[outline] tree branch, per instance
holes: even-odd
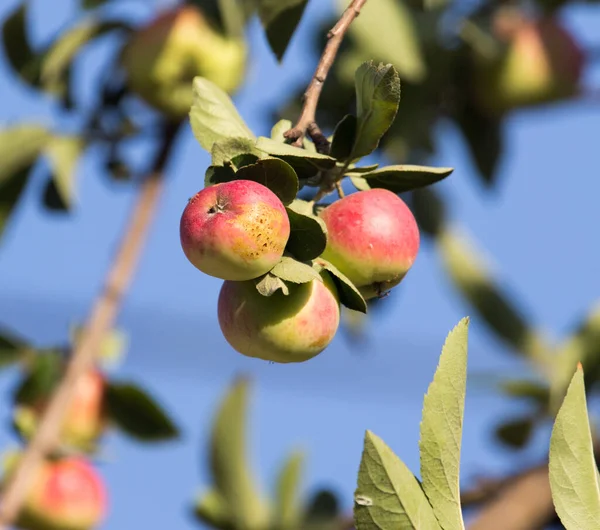
[[[54,393],[40,422],[14,473],[4,489],[0,506],[0,530],[6,530],[15,521],[26,498],[38,467],[55,446],[78,380],[93,364],[98,347],[104,336],[113,327],[123,298],[133,278],[163,186],[163,173],[180,127],[180,123],[167,123],[164,127],[164,136],[153,163],[151,171],[142,184],[126,230],[115,258],[108,272],[104,286],[92,309],[84,332],[68,363],[64,376]]]
[[[333,64],[344,36],[353,21],[359,14],[367,0],[352,0],[337,23],[328,33],[328,40],[315,72],[304,95],[303,107],[298,121],[294,127],[284,133],[285,138],[291,141],[293,145],[301,147],[303,138],[308,134],[315,144],[318,152],[327,154],[329,150],[329,142],[316,123],[316,113],[318,102],[324,83]]]

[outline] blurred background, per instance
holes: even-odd
[[[344,511],[350,513],[365,428],[376,432],[417,474],[419,425],[423,396],[434,372],[446,334],[464,315],[470,315],[469,370],[462,456],[462,484],[467,488],[483,476],[503,476],[544,461],[551,424],[541,420],[521,450],[499,440],[497,426],[539,414],[539,403],[511,398],[498,384],[519,378],[538,380],[532,353],[519,337],[493,329],[494,312],[477,310],[459,276],[469,266],[456,263],[453,277],[438,239],[424,229],[418,259],[402,284],[374,307],[366,321],[348,320],[331,346],[314,360],[297,365],[278,365],[243,357],[228,346],[217,325],[216,304],[221,281],[199,273],[184,257],[179,240],[179,219],[187,200],[201,188],[210,157],[199,145],[186,122],[167,169],[167,183],[140,266],[119,318],[119,327],[128,337],[127,353],[115,373],[148,386],[182,430],[181,439],[146,445],[110,432],[100,452],[100,471],[110,490],[110,513],[102,528],[199,528],[191,510],[196,495],[210,484],[207,443],[215,408],[236,376],[246,374],[251,380],[248,423],[248,451],[262,488],[272,493],[277,471],[293,447],[307,451],[301,491],[307,497],[323,487],[335,493]],[[556,17],[589,53],[578,93],[553,104],[523,106],[501,113],[497,161],[485,163],[473,156],[494,148],[473,146],[461,131],[452,112],[427,122],[415,109],[420,77],[408,65],[399,67],[401,80],[408,79],[396,121],[402,124],[372,161],[414,161],[455,168],[454,174],[431,189],[446,206],[445,224],[468,236],[499,289],[533,331],[550,344],[562,344],[586,319],[600,298],[600,248],[598,242],[600,178],[596,159],[600,126],[600,36],[600,11],[596,4],[575,2],[559,8]],[[40,347],[68,342],[70,326],[83,324],[110,264],[137,187],[107,172],[102,147],[91,147],[78,161],[75,180],[76,198],[68,213],[48,210],[42,203],[48,168],[35,167],[4,229],[0,249],[0,323]],[[280,65],[257,18],[251,19],[246,29],[249,54],[245,81],[232,97],[242,116],[256,134],[267,135],[278,117],[296,120],[301,92],[313,73],[324,32],[340,13],[337,2],[308,1],[308,6]],[[4,56],[0,61],[0,118],[5,128],[25,120],[71,133],[81,126],[82,118],[18,80]],[[109,34],[83,49],[77,57],[71,81],[79,108],[91,109],[99,100],[100,86],[120,37]],[[77,0],[29,1],[28,21],[32,43],[45,43],[84,16]],[[329,81],[322,102],[337,100],[321,123],[327,134],[354,104],[352,85],[341,66]],[[101,7],[99,13],[138,25],[175,2],[112,1]],[[19,446],[12,428],[12,394],[21,374],[15,366],[0,373],[0,409],[5,428],[0,429],[0,448]],[[132,137],[125,142],[119,155],[134,169],[148,164],[152,139]],[[427,140],[402,141],[406,126],[427,129]],[[458,14],[478,8],[466,2],[443,21],[441,32],[451,27]],[[149,110],[135,101],[128,109],[142,124]],[[19,2],[5,0],[0,7],[0,20],[15,11]],[[424,212],[433,212],[432,197],[423,195],[419,204]],[[474,135],[483,138],[492,125],[484,120]],[[350,37],[344,49],[362,46],[363,40]],[[431,62],[430,71],[441,74],[442,69]],[[406,199],[416,209],[414,196]]]

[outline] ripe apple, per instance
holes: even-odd
[[[25,530],[90,530],[98,526],[106,516],[107,508],[107,491],[101,478],[92,466],[84,459],[73,457],[55,461],[46,461],[40,466],[16,523],[19,528]],[[9,476],[20,456],[15,454],[11,459],[6,475]]]
[[[333,203],[320,213],[328,229],[328,243],[322,257],[329,261],[353,282],[366,300],[379,296],[400,283],[414,262],[419,249],[420,239],[417,223],[411,211],[397,195],[385,189],[373,189],[354,193]]]
[[[329,273],[323,271],[321,275],[323,282],[316,280],[307,283],[290,285],[288,296],[280,290],[268,297],[259,294],[253,281],[242,282],[224,281],[218,300],[218,317],[221,330],[228,343],[240,353],[247,356],[280,363],[302,362],[314,357],[323,351],[331,342],[338,328],[340,316],[340,308],[337,292]]]
[[[493,29],[496,37],[508,47],[497,59],[489,60],[479,58],[476,63],[474,88],[476,97],[483,109],[493,115],[500,115],[512,109],[543,104],[566,99],[577,94],[585,62],[585,56],[581,48],[568,31],[552,16],[547,15],[536,19],[529,18],[513,8],[508,8],[497,13],[494,20]]]
[[[290,234],[290,223],[284,206],[278,197],[270,190],[261,184],[246,180],[235,180],[230,182],[213,185],[205,188],[199,192],[189,201],[182,215],[180,225],[180,237],[183,250],[189,261],[202,272],[220,279],[242,281],[257,278],[270,270],[280,261]]]
[[[128,86],[150,105],[174,117],[183,117],[189,112],[192,102],[192,81],[195,76],[205,77],[227,92],[234,92],[243,80],[246,57],[246,47],[244,41],[228,38],[217,31],[197,7],[186,5],[163,12],[148,25],[138,30],[124,48],[121,60],[128,78]]]

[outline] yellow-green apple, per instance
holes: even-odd
[[[92,369],[81,376],[75,387],[73,398],[65,417],[60,436],[62,442],[70,446],[85,450],[92,449],[106,427],[106,411],[104,398],[105,394],[105,377],[98,369]],[[15,420],[22,433],[27,437],[31,436],[37,427],[38,419],[43,412],[47,405],[47,400],[43,399],[32,406],[22,405],[17,407],[15,411]]]
[[[412,213],[405,203],[396,194],[384,189],[373,189],[354,193],[333,203],[320,213],[327,227],[328,233],[327,247],[321,257],[329,261],[353,282],[365,299],[380,296],[400,282],[414,263],[419,249],[420,239],[417,223]]]
[[[320,353],[331,343],[339,325],[340,309],[337,291],[329,274],[323,270],[321,274],[322,282],[316,279],[304,284],[290,284],[288,296],[280,290],[268,297],[261,295],[257,290],[254,281],[241,282],[225,281],[221,289],[218,301],[218,318],[221,330],[228,343],[240,353],[247,356],[280,363],[302,362],[311,359]]]
[[[196,194],[188,203],[183,212],[180,223],[180,238],[183,251],[190,262],[201,271],[209,275],[226,280],[244,281],[256,278],[266,273],[280,261],[290,234],[290,225],[288,215],[280,199],[268,188],[256,182],[245,180],[235,180],[230,182],[216,184],[205,188]]]
[[[566,99],[577,94],[585,63],[585,54],[573,37],[559,22],[555,17],[548,15],[536,19],[527,17],[512,7],[497,12],[493,22],[493,30],[495,35],[506,47],[503,53],[493,60],[480,58],[476,61],[474,87],[475,95],[481,106],[489,114],[498,115],[516,108],[539,105]]]
[[[195,76],[205,77],[227,92],[234,92],[243,80],[246,58],[246,47],[244,41],[227,37],[219,33],[196,6],[187,5],[178,7],[162,13],[147,25],[139,29],[125,46],[122,55],[122,64],[126,73],[129,87],[150,105],[174,117],[183,117],[189,112],[192,102],[192,81]]]
[[[16,525],[23,530],[90,530],[98,526],[106,516],[107,508],[107,491],[101,478],[94,468],[85,460],[81,458],[72,457],[54,461],[47,461],[40,465],[34,478],[28,495],[16,521]],[[20,460],[20,455],[13,455],[7,469],[6,477],[10,477],[15,465]]]

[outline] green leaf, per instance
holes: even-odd
[[[112,382],[107,385],[106,392],[106,400],[109,417],[126,434],[140,441],[160,441],[169,440],[179,437],[179,431],[177,427],[158,403],[145,390],[131,382],[121,383]]]
[[[112,329],[102,338],[98,345],[96,358],[104,365],[117,365],[124,357],[128,347],[128,338],[124,331],[116,329]],[[73,348],[77,348],[83,336],[85,329],[83,326],[74,325],[70,327],[70,341]]]
[[[64,363],[62,355],[56,351],[44,351],[37,354],[28,368],[25,376],[16,389],[14,398],[16,403],[22,405],[35,405],[40,401],[48,398],[61,378],[64,370]]]
[[[232,137],[255,139],[254,135],[241,117],[228,94],[206,78],[196,76],[193,81],[193,102],[190,113],[190,120],[193,133],[200,144],[206,151],[210,152],[214,143]]]
[[[383,62],[376,66],[371,60],[361,65],[356,71],[355,78],[357,105],[357,118],[355,140],[351,152],[351,159],[356,159],[366,156],[376,149],[382,137],[393,123],[397,112],[400,100],[400,81],[398,73],[391,64],[384,65]]]
[[[340,303],[350,309],[363,313],[367,313],[367,304],[363,297],[353,283],[332,264],[323,258],[317,258],[315,261],[315,266],[318,271],[325,269],[330,273],[338,291]]]
[[[293,126],[291,121],[286,119],[282,119],[273,126],[271,130],[271,140],[283,143],[287,142],[285,136],[284,138],[284,133],[292,128]]]
[[[417,83],[423,80],[426,74],[426,67],[416,23],[411,12],[402,0],[378,0],[374,2],[366,2],[361,11],[361,15],[351,24],[349,32],[358,47],[366,56],[382,62],[391,63],[399,72],[402,78]],[[339,12],[348,6],[348,0],[337,0]]]
[[[231,137],[215,142],[213,145],[211,151],[212,164],[216,166],[231,165],[236,169],[238,169],[247,163],[253,163],[261,157],[265,155],[254,147],[254,141],[248,138],[240,137]]]
[[[583,370],[580,365],[573,377],[562,405],[557,415],[550,440],[549,464],[550,483],[554,505],[563,525],[569,530],[595,530],[600,528],[600,486],[594,452],[586,401]]]
[[[225,34],[230,38],[237,39],[242,39],[244,36],[244,28],[250,13],[246,12],[244,5],[240,3],[240,0],[218,0],[218,4],[220,17],[223,22],[223,26],[225,30]]]
[[[447,168],[443,167],[439,168],[413,165],[396,165],[392,166],[387,166],[362,175],[367,182],[370,188],[381,188],[386,189],[395,193],[402,193],[431,185],[442,180],[451,174],[455,170],[452,168]]]
[[[358,166],[350,165],[347,169],[344,174],[347,176],[353,177],[361,176],[367,173],[371,173],[379,167],[379,164],[373,164],[365,166]]]
[[[504,393],[512,397],[528,399],[539,405],[544,406],[548,404],[550,396],[550,389],[546,383],[528,379],[513,379],[501,382],[499,386]]]
[[[411,204],[413,213],[418,223],[420,229],[431,236],[435,237],[441,234],[447,220],[445,204],[439,194],[433,188],[421,188],[412,192],[411,197]]]
[[[52,178],[48,183],[45,196],[47,206],[53,209],[66,210],[71,210],[76,192],[75,186],[76,182],[76,169],[78,161],[86,145],[82,137],[75,136],[57,136],[48,142],[45,149],[45,154],[49,160],[52,171]]]
[[[337,124],[333,134],[330,151],[331,156],[341,161],[351,159],[352,155],[353,147],[355,143],[357,127],[358,122],[356,117],[350,114],[347,114]]]
[[[367,180],[362,177],[356,176],[351,176],[350,179],[352,183],[358,191],[366,191],[371,189],[371,188],[368,183]]]
[[[269,297],[273,295],[277,290],[281,290],[285,296],[289,295],[289,289],[285,282],[280,278],[270,273],[267,273],[261,278],[256,282],[256,288],[259,293],[263,296]]]
[[[0,187],[16,173],[25,169],[32,165],[38,157],[51,136],[48,130],[40,126],[28,124],[23,124],[7,128],[0,131]]]
[[[213,490],[209,490],[202,494],[195,504],[194,511],[197,518],[201,521],[216,529],[231,529],[235,528],[232,522],[232,515],[229,511],[227,504],[219,493]]]
[[[300,179],[304,179],[309,178],[315,175],[321,170],[328,170],[334,168],[336,163],[335,158],[310,150],[297,147],[264,137],[259,137],[256,144],[256,148],[268,154],[282,159],[289,163],[294,169]]]
[[[273,528],[280,530],[294,530],[301,527],[301,518],[302,514],[299,493],[299,489],[304,456],[301,452],[293,452],[288,458],[281,469],[277,480],[275,496],[275,502],[273,518]]]
[[[308,261],[321,255],[325,249],[327,242],[327,231],[326,226],[323,220],[313,215],[307,215],[301,212],[305,207],[306,201],[296,200],[286,208],[290,222],[290,235],[285,249],[292,254],[295,258],[301,261]]]
[[[236,179],[243,179],[257,182],[265,186],[278,196],[285,206],[293,202],[298,192],[299,186],[298,178],[293,168],[286,161],[276,158],[264,158],[256,161],[256,163],[247,165],[239,169],[236,174]]]
[[[0,369],[7,367],[10,365],[19,361],[23,358],[27,344],[24,339],[5,329],[0,328]]]
[[[420,443],[421,477],[424,491],[442,528],[447,529],[464,529],[461,510],[459,479],[460,458],[466,384],[468,331],[469,319],[464,317],[449,334],[444,345],[433,381],[430,385],[424,401]]]
[[[267,39],[272,50],[276,56],[278,61],[281,61],[298,24],[301,19],[308,1],[309,0],[258,0],[258,12],[262,25],[266,32]]]
[[[2,25],[2,38],[5,55],[10,65],[16,74],[24,81],[31,86],[35,87],[39,86],[41,61],[41,55],[36,53],[30,45],[27,28],[27,22],[29,5],[28,2],[22,2],[14,11],[7,16]]]
[[[512,419],[501,424],[494,430],[497,438],[506,445],[514,449],[520,449],[524,447],[531,438],[535,422],[534,418],[528,416]]]
[[[406,466],[380,438],[370,431],[366,431],[362,456],[358,476],[358,485],[354,497],[354,518],[357,530],[441,530],[430,505],[418,481]]]
[[[283,256],[281,260],[269,273],[283,280],[298,284],[311,282],[312,280],[322,281],[322,279],[318,272],[310,265],[296,260],[288,256]]]
[[[262,497],[260,496],[246,457],[246,446],[247,442],[246,427],[248,383],[246,379],[238,378],[230,388],[219,406],[213,423],[210,440],[210,466],[214,491],[222,497],[229,512],[234,518],[234,528],[257,529],[267,527],[266,521],[268,516]]]

